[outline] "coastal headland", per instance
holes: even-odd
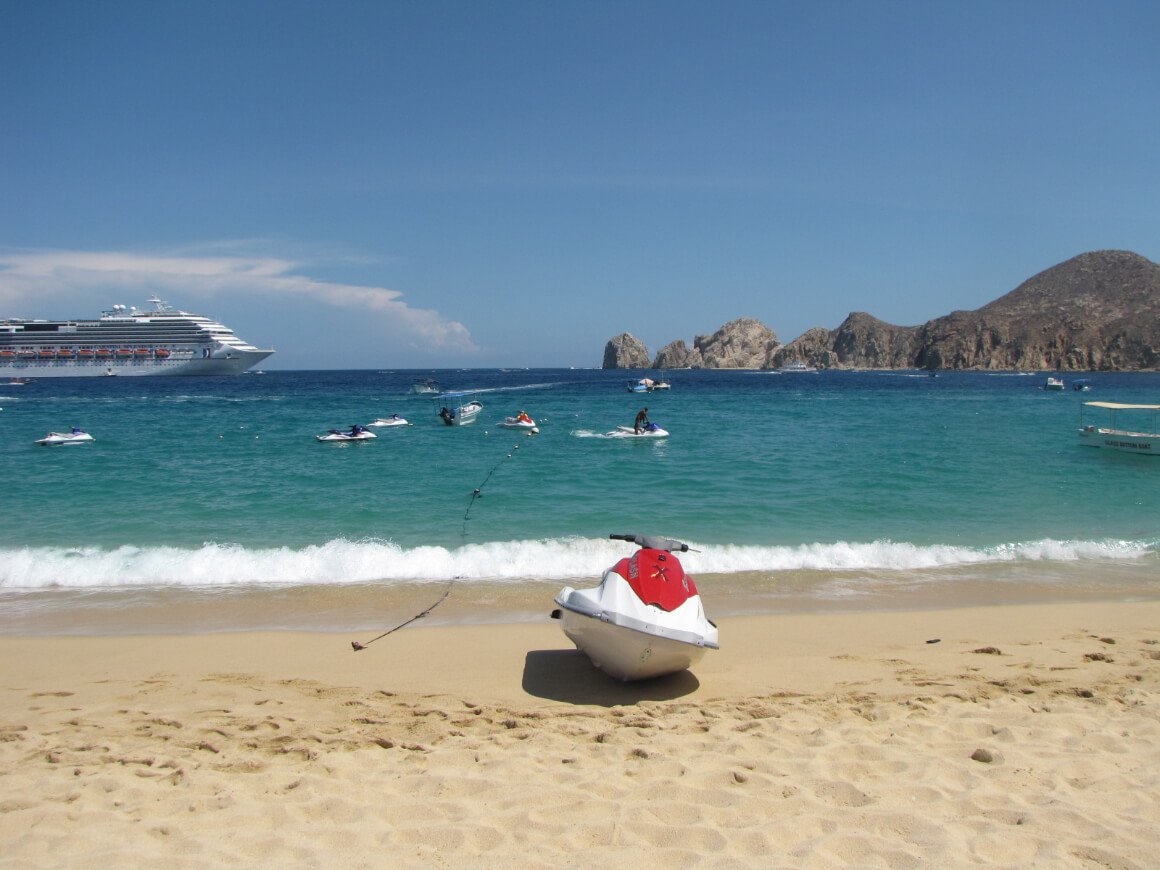
[[[1007,294],[974,311],[957,311],[916,326],[895,326],[862,311],[852,313],[835,329],[813,328],[784,345],[767,325],[749,316],[731,321],[711,334],[696,336],[691,349],[682,338],[668,343],[651,358],[645,344],[627,331],[609,340],[604,349],[603,368],[718,368],[775,369],[799,361],[818,368],[858,369],[1135,371],[1160,369],[1160,265],[1129,251],[1096,251],[1080,255],[1037,274]]]

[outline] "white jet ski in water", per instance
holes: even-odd
[[[619,438],[660,438],[669,436],[669,432],[658,425],[654,423],[646,423],[639,432],[634,430],[632,426],[618,426],[616,430],[606,433],[604,437]]]
[[[333,429],[325,435],[316,435],[316,440],[320,442],[340,442],[363,441],[378,438],[375,434],[371,432],[361,425],[355,425],[349,430],[345,432],[339,430]]]
[[[35,441],[36,444],[42,446],[63,446],[89,443],[96,440],[90,434],[79,429],[74,426],[68,433],[50,432],[43,438]]]
[[[688,552],[688,545],[678,541],[650,536],[612,534],[609,538],[634,542],[642,548],[605,571],[600,586],[580,591],[566,586],[554,600],[561,607],[550,615],[561,620],[563,630],[581,652],[585,653],[595,666],[615,678],[626,681],[645,679],[682,671],[699,662],[707,649],[719,649],[717,626],[707,619],[694,580],[686,574],[675,552]]]
[[[394,414],[386,418],[379,418],[367,425],[370,427],[382,428],[406,426],[411,425],[408,421],[397,414]]]
[[[518,415],[506,417],[497,425],[503,428],[519,430],[531,434],[539,434],[539,429],[536,421],[523,411],[520,411]]]

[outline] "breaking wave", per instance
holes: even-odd
[[[54,547],[0,549],[0,590],[10,591],[53,588],[108,589],[131,587],[225,587],[274,584],[327,585],[375,582],[389,584],[459,581],[514,582],[524,580],[565,580],[594,577],[631,551],[631,546],[603,539],[563,538],[471,544],[456,548],[434,546],[402,547],[386,540],[337,540],[300,548],[249,548],[233,544],[207,543],[197,548],[120,546],[109,550],[95,547],[58,548]],[[689,545],[699,551],[681,555],[683,564],[691,574],[773,573],[787,571],[913,571],[982,564],[1138,560],[1157,554],[1160,542],[1115,540],[1089,541],[1044,540],[977,548],[947,545],[922,546],[891,541],[818,543],[795,546]]]

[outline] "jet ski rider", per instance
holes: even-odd
[[[638,413],[634,421],[634,434],[640,434],[643,428],[649,424],[648,413],[648,408],[644,407]]]

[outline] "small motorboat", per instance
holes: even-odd
[[[1108,449],[1131,454],[1153,456],[1160,455],[1160,404],[1131,404],[1108,402],[1084,402],[1080,410],[1081,416],[1078,434],[1081,445]],[[1105,417],[1103,426],[1084,422],[1085,408],[1098,408]]]
[[[554,599],[559,607],[550,616],[561,621],[564,632],[598,669],[617,679],[628,681],[646,679],[683,671],[700,661],[708,649],[719,649],[717,626],[707,618],[694,579],[686,575],[675,552],[688,552],[688,545],[675,540],[641,535],[612,535],[610,539],[634,542],[642,549],[606,570],[599,586],[587,590],[565,587]]]
[[[626,384],[628,393],[649,393],[661,390],[668,390],[672,387],[668,382],[660,381],[645,377],[635,382],[630,381]]]
[[[1054,377],[1048,377],[1043,387],[1044,390],[1049,391],[1060,391],[1064,390],[1065,386],[1063,379]]]
[[[605,433],[605,437],[616,438],[657,438],[668,437],[670,433],[655,423],[650,422],[643,425],[639,431],[634,430],[633,426],[618,426],[616,430]]]
[[[316,435],[316,440],[320,442],[341,442],[364,441],[375,439],[377,436],[365,427],[360,425],[356,425],[345,431],[331,429],[326,435]]]
[[[506,417],[498,425],[503,428],[518,430],[523,431],[529,434],[539,434],[539,429],[536,421],[523,411],[521,410],[515,417]]]
[[[411,390],[412,394],[429,395],[437,394],[439,391],[438,383],[432,379],[428,378],[414,381],[411,386]]]
[[[397,414],[393,414],[389,417],[385,418],[379,418],[368,424],[368,427],[382,428],[406,426],[411,425],[408,421]]]
[[[483,407],[482,403],[475,401],[471,401],[454,409],[450,409],[445,406],[440,410],[438,415],[447,426],[464,426],[474,423]]]
[[[90,443],[96,440],[90,434],[74,427],[68,433],[50,432],[43,438],[36,440],[35,444],[42,446],[66,446]]]

